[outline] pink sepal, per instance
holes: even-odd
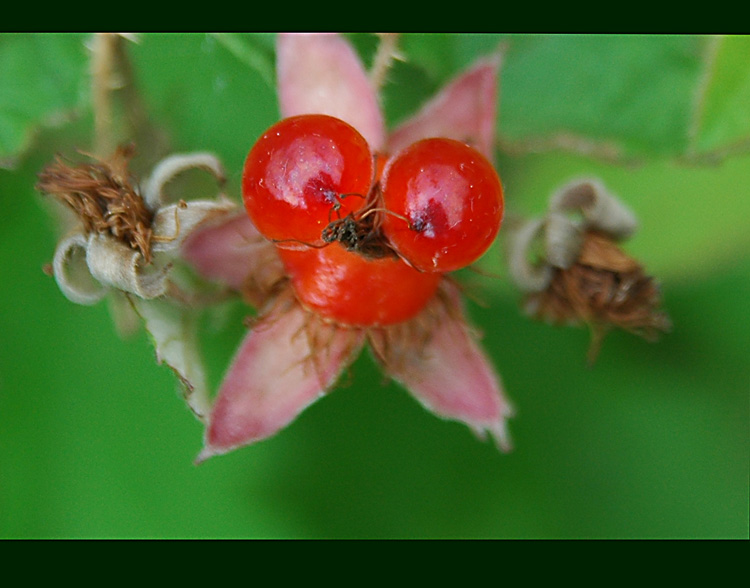
[[[508,451],[512,448],[506,421],[514,412],[504,395],[500,378],[476,341],[475,335],[467,324],[461,311],[459,295],[454,286],[445,283],[445,291],[450,297],[448,310],[439,320],[431,331],[429,340],[423,345],[405,347],[393,365],[384,366],[389,375],[408,389],[426,408],[439,416],[463,422],[482,438],[489,432],[499,449]]]
[[[261,306],[267,299],[274,287],[284,276],[283,266],[274,245],[259,234],[244,210],[216,225],[197,231],[187,240],[182,249],[182,255],[198,272],[202,277],[220,282],[242,292],[246,299],[257,307]]]
[[[324,322],[302,309],[296,301],[291,302],[287,299],[285,303],[277,303],[269,313],[257,323],[242,343],[221,386],[211,412],[203,449],[196,461],[201,462],[208,458],[272,436],[294,420],[297,415],[326,392],[364,344],[361,331],[341,328]]]
[[[459,140],[470,144],[492,161],[493,155],[498,94],[498,73],[501,59],[499,54],[489,59],[483,59],[453,80],[423,106],[418,113],[400,125],[390,136],[388,142],[389,153],[394,153],[421,139],[435,137],[443,137]]]
[[[281,33],[277,39],[277,87],[282,117],[313,113],[330,115],[345,121],[358,130],[367,141],[374,152],[385,146],[385,127],[377,96],[360,60],[348,42],[337,34],[329,33]]]

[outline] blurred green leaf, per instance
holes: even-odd
[[[697,114],[694,151],[698,153],[735,147],[743,144],[750,148],[750,37],[736,36],[717,38],[709,54],[708,70]]]
[[[402,37],[402,50],[406,61],[395,65],[391,78],[399,88],[385,87],[389,120],[400,120],[416,110],[420,103],[443,83],[478,58],[501,49],[506,53],[501,75],[498,132],[503,145],[510,149],[541,150],[560,148],[615,159],[683,156],[691,149],[698,152],[719,151],[749,139],[748,40],[740,36],[720,39],[716,53],[712,53],[711,37],[656,35],[559,35],[415,34]],[[700,120],[696,121],[696,99],[702,84],[706,85]],[[707,61],[712,61],[708,82],[704,81]]]
[[[537,35],[511,37],[503,75],[499,128],[503,137],[510,142],[563,142],[559,139],[571,138],[610,145],[623,156],[679,155],[685,150],[696,85],[701,71],[704,39],[692,36],[663,36]]]
[[[30,147],[35,132],[42,126],[56,126],[70,119],[76,109],[86,104],[88,97],[88,56],[85,46],[86,35],[76,34],[15,34],[3,33],[0,37],[0,167],[12,167],[20,154]]]

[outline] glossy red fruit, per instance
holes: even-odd
[[[365,139],[350,125],[336,118],[324,115],[301,115],[282,120],[267,130],[256,143],[247,156],[244,168],[242,186],[244,203],[249,216],[262,235],[283,247],[300,247],[305,243],[320,244],[322,231],[330,221],[357,210],[364,204],[373,181],[374,171],[373,156]]]
[[[419,272],[396,257],[369,259],[347,250],[338,243],[333,243],[321,249],[295,250],[278,250],[290,277],[298,299],[307,308],[340,324],[361,327],[385,326],[410,319],[423,309],[436,290],[441,278],[440,274]]]
[[[449,272],[465,267],[476,261],[490,246],[499,231],[503,213],[503,189],[499,178],[492,164],[476,150],[461,142],[443,138],[433,138],[419,141],[395,154],[385,166],[381,185],[385,208],[392,213],[384,215],[382,229],[393,248],[410,264],[423,272]]]

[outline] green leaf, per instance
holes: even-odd
[[[696,114],[693,150],[697,153],[720,150],[744,145],[750,147],[750,38],[741,36],[731,36],[717,39],[710,49],[707,70]]]
[[[0,167],[13,167],[17,158],[31,145],[35,133],[41,127],[59,125],[70,119],[76,109],[86,103],[88,79],[87,73],[88,57],[84,42],[87,36],[78,34],[3,34],[0,38],[0,148]]]
[[[689,147],[693,127],[696,91],[703,78],[705,58],[710,39],[698,36],[638,35],[561,35],[409,34],[402,37],[400,47],[406,60],[394,66],[386,92],[389,120],[399,120],[405,117],[442,84],[480,57],[501,49],[506,53],[501,74],[498,132],[502,147],[527,151],[559,148],[595,154],[611,159],[683,156]],[[741,49],[733,48],[732,60],[743,64]],[[724,117],[725,112],[716,112],[721,124],[735,129]],[[734,69],[726,56],[724,69]]]
[[[502,76],[499,130],[505,141],[559,145],[589,142],[607,145],[619,156],[680,155],[686,148],[695,85],[701,71],[701,51],[705,39],[692,36],[650,36],[544,35],[511,37]]]

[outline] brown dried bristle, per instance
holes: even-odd
[[[131,183],[128,171],[128,164],[134,153],[134,146],[120,146],[109,160],[97,160],[93,158],[93,162],[71,165],[59,157],[39,174],[37,189],[56,198],[71,208],[82,222],[87,233],[105,233],[111,235],[143,255],[146,263],[151,261],[150,247],[153,215]]]
[[[396,373],[405,371],[410,363],[418,359],[424,359],[425,352],[436,330],[447,320],[464,322],[459,301],[444,288],[440,288],[428,304],[418,315],[407,321],[386,326],[372,327],[367,330],[367,338],[376,360],[384,367],[386,372]]]
[[[597,232],[587,232],[584,237],[582,250],[577,261],[569,269],[555,269],[552,280],[545,291],[528,296],[527,303],[537,317],[556,323],[586,323],[594,329],[594,339],[590,357],[595,356],[604,330],[612,325],[639,335],[649,340],[655,340],[660,332],[667,332],[672,326],[667,314],[660,309],[661,301],[660,291],[654,279],[644,273],[643,268],[607,237]]]

